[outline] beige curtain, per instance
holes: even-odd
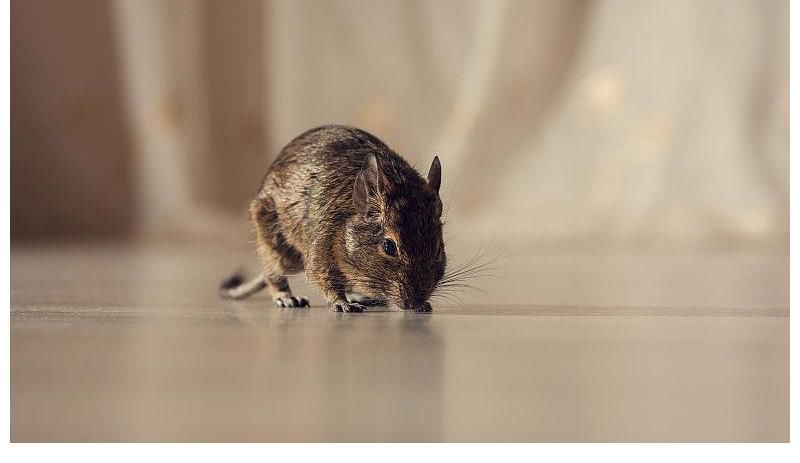
[[[449,204],[448,231],[470,245],[485,240],[525,244],[526,249],[687,247],[693,249],[755,249],[788,251],[788,2],[779,0],[505,1],[311,1],[111,0],[106,7],[125,130],[130,138],[132,191],[136,230],[147,237],[169,234],[247,242],[244,206],[276,151],[299,132],[321,123],[351,123],[376,133],[423,171],[436,152],[443,161],[445,203]],[[79,9],[93,2],[76,2]]]

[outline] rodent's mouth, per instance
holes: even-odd
[[[423,306],[426,302],[427,301],[424,300],[420,301],[404,301],[397,305],[401,308],[401,309],[409,311],[415,311]]]
[[[382,298],[391,306],[396,309],[409,311],[413,311],[425,305],[428,299],[429,298],[413,297],[406,297],[402,293],[398,294],[387,294]]]
[[[409,301],[405,301],[400,298],[389,298],[388,303],[390,307],[396,310],[408,311],[413,310],[416,308],[413,303]]]

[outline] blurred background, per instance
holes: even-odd
[[[436,152],[443,161],[443,196],[449,207],[447,232],[471,243],[487,239],[537,250],[648,252],[652,249],[722,250],[788,253],[788,2],[783,0],[653,1],[468,1],[94,0],[18,0],[11,2],[11,220],[12,242],[181,239],[248,245],[249,231],[244,210],[269,164],[283,144],[307,128],[326,123],[353,124],[375,133],[424,172]]]

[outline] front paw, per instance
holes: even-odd
[[[349,302],[345,301],[336,301],[328,304],[331,311],[338,312],[363,312],[365,308],[363,304]]]
[[[350,302],[360,304],[366,307],[387,306],[387,300],[383,299],[363,296],[356,294],[352,294],[347,296],[347,298]]]
[[[274,299],[276,306],[282,308],[291,308],[310,307],[309,299],[303,296],[286,296],[284,297],[278,297]]]

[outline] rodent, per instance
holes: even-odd
[[[310,305],[307,298],[293,296],[286,276],[304,271],[309,281],[318,287],[331,310],[343,312],[362,312],[367,305],[393,305],[405,310],[428,312],[432,310],[428,300],[443,277],[446,265],[446,255],[442,236],[441,165],[439,158],[435,156],[425,179],[398,154],[372,134],[358,128],[329,124],[306,131],[283,147],[263,178],[259,189],[249,208],[250,220],[255,231],[261,273],[247,282],[239,274],[229,278],[220,287],[221,297],[242,299],[268,286],[275,304],[280,307],[300,307]]]

